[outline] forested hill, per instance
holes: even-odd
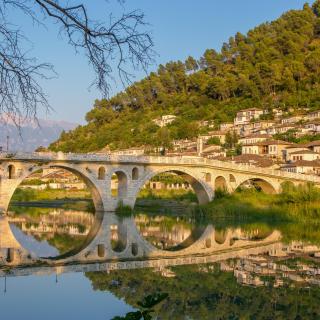
[[[188,138],[195,137],[199,132],[199,120],[213,120],[217,123],[231,121],[237,110],[247,107],[276,108],[284,109],[292,107],[298,110],[301,107],[320,108],[320,0],[310,6],[306,4],[302,10],[289,11],[273,22],[263,24],[249,31],[247,35],[238,33],[223,45],[220,52],[208,48],[199,60],[190,57],[185,61],[170,62],[165,65],[160,65],[157,71],[108,100],[96,101],[92,110],[86,115],[87,125],[81,126],[68,133],[62,133],[60,139],[49,147],[53,150],[81,152],[98,150],[108,145],[112,148],[125,148],[131,146],[164,144],[173,139]],[[172,114],[177,116],[177,120],[167,127],[161,129],[151,121],[163,114]]]

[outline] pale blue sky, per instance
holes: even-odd
[[[126,11],[133,9],[141,9],[145,13],[147,21],[150,23],[156,50],[158,54],[157,63],[151,70],[157,68],[158,63],[165,63],[171,60],[183,60],[190,55],[198,59],[207,48],[220,49],[223,42],[238,31],[245,33],[250,29],[263,22],[274,20],[287,10],[301,8],[306,1],[302,0],[212,0],[127,0],[125,4]],[[47,118],[83,123],[86,112],[91,109],[94,99],[102,97],[95,89],[87,90],[93,78],[93,74],[88,65],[86,58],[82,54],[75,55],[74,51],[58,34],[57,26],[49,23],[47,30],[42,27],[34,26],[23,17],[13,14],[15,24],[21,24],[25,33],[33,43],[32,54],[42,60],[54,63],[58,78],[43,82],[44,87],[49,95],[49,100],[55,111]],[[89,14],[98,18],[108,17],[110,10],[120,13],[122,9],[114,0],[105,1],[101,0],[79,0],[75,2],[84,2],[88,7]],[[122,89],[120,82],[117,86],[113,84],[113,93]],[[136,74],[138,80],[144,76],[141,71]]]

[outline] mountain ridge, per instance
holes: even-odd
[[[68,131],[76,128],[78,124],[65,121],[43,119],[33,120],[26,120],[18,122],[19,128],[17,126],[15,122],[9,117],[2,117],[0,124],[0,130],[1,134],[0,139],[0,145],[4,151],[7,147],[7,135],[9,138],[9,151],[24,151],[29,152],[33,151],[40,146],[46,147],[58,138],[63,131]]]

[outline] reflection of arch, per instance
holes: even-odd
[[[99,167],[98,172],[98,180],[104,180],[105,178],[105,168],[103,167]]]
[[[115,197],[122,198],[123,198],[126,196],[127,192],[127,175],[122,171],[115,171],[113,174],[116,176],[117,180],[117,192]]]
[[[215,180],[215,190],[227,190],[227,184],[226,179],[222,176],[218,176]]]
[[[138,244],[136,243],[132,243],[131,248],[131,252],[133,256],[137,256],[138,254]]]
[[[236,182],[236,180],[234,176],[235,175],[229,174],[229,182],[234,183]]]
[[[205,204],[209,202],[211,200],[212,196],[212,190],[199,179],[195,177],[193,173],[186,169],[173,167],[174,168],[169,168],[161,169],[157,171],[153,171],[144,177],[139,184],[138,188],[136,190],[136,197],[140,190],[143,186],[144,186],[146,182],[150,180],[155,176],[159,174],[167,172],[171,172],[176,174],[182,177],[192,187],[197,197],[199,204]]]
[[[137,167],[136,167],[132,169],[132,180],[138,180],[139,176],[139,171]]]
[[[124,251],[127,245],[127,228],[122,224],[113,224],[111,225],[110,226],[110,231],[111,235],[110,240],[111,247],[114,252],[119,252],[117,253]]]
[[[259,178],[252,178],[244,181],[236,188],[240,188],[242,187],[247,188],[254,188],[260,191],[260,190],[267,194],[273,194],[277,193],[275,187],[269,182],[263,179]]]
[[[9,165],[8,168],[8,179],[14,179],[16,175],[16,170],[14,165]]]
[[[211,182],[211,174],[209,173],[205,173],[205,181],[207,182]]]
[[[80,179],[83,180],[91,192],[92,198],[96,211],[104,211],[104,207],[101,195],[94,182],[87,171],[83,170],[80,167],[76,169],[68,165],[65,164],[61,165],[50,165],[46,168],[54,168],[63,169],[68,171],[72,173]],[[6,210],[9,205],[14,192],[18,187],[23,180],[37,171],[41,170],[45,167],[39,166],[34,166],[29,168],[29,170],[24,170],[25,174],[20,177],[15,186],[12,190],[7,200],[7,207],[4,208]]]
[[[104,244],[98,244],[97,249],[97,250],[98,257],[102,257],[101,258],[105,256],[105,248]]]

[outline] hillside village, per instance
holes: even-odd
[[[320,110],[309,112],[307,108],[303,109],[303,113],[294,114],[293,109],[286,112],[277,109],[265,110],[258,108],[249,108],[238,111],[232,123],[221,123],[217,129],[214,122],[206,121],[199,122],[199,126],[207,133],[199,135],[197,139],[174,140],[165,152],[160,148],[150,150],[147,146],[113,151],[114,154],[123,155],[127,154],[136,156],[147,154],[161,153],[167,156],[202,157],[246,165],[276,169],[296,173],[320,175],[320,139],[320,119]],[[175,115],[163,115],[162,117],[152,120],[160,127],[167,127],[177,119]],[[289,140],[301,140],[302,142],[296,143]]]

